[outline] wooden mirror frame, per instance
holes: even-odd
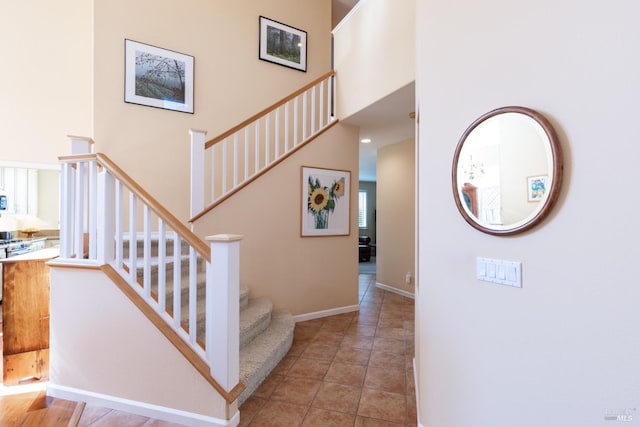
[[[564,166],[562,149],[556,132],[551,123],[541,114],[534,110],[525,107],[513,106],[508,106],[495,109],[483,115],[474,121],[465,131],[459,141],[454,154],[452,170],[452,180],[454,200],[459,211],[468,224],[480,231],[489,234],[499,236],[514,235],[528,230],[537,225],[546,218],[557,200],[561,188]],[[552,159],[552,163],[548,166],[553,169],[549,174],[552,178],[547,197],[541,204],[529,220],[521,224],[516,223],[512,228],[493,228],[480,222],[478,218],[470,216],[464,207],[461,199],[458,178],[458,162],[463,147],[468,137],[480,124],[493,117],[506,113],[517,113],[525,115],[537,122],[543,129],[547,137]]]

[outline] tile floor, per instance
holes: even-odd
[[[374,274],[359,274],[360,311],[297,323],[292,347],[288,354],[250,398],[240,408],[240,426],[262,427],[313,426],[329,427],[354,426],[363,427],[416,426],[416,411],[413,369],[414,341],[414,300],[376,288]]]
[[[412,362],[414,351],[414,300],[375,288],[374,274],[360,274],[359,279],[361,311],[298,323],[295,330],[294,343],[288,354],[259,388],[241,407],[241,426],[261,427],[312,426],[331,427],[352,426],[363,427],[416,426],[415,392]],[[114,425],[168,427],[176,425],[87,405],[79,423],[81,427]],[[15,397],[26,401],[19,406],[12,397],[0,397],[0,413],[4,413],[6,404],[19,411],[21,415],[38,396],[38,392]],[[4,422],[3,416],[8,414],[0,414],[0,426]]]

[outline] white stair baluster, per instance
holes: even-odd
[[[137,230],[136,226],[137,218],[137,198],[134,193],[130,192],[129,203],[129,268],[129,279],[130,283],[137,283],[137,276],[136,272],[137,268]]]
[[[294,115],[293,119],[294,123],[293,130],[293,145],[294,147],[298,144],[299,140],[298,140],[299,114],[299,96],[297,96],[294,100]]]
[[[120,269],[123,263],[123,235],[124,231],[123,226],[124,218],[123,189],[123,185],[121,181],[117,181],[115,188],[116,191],[115,198],[115,249],[116,253],[115,260],[117,268]],[[133,250],[129,241],[129,251]]]
[[[302,133],[300,142],[306,139],[307,135],[307,124],[308,120],[307,113],[307,94],[308,90],[303,93],[302,102]]]
[[[145,204],[143,207],[143,275],[143,282],[144,296],[149,299],[151,295],[151,233],[150,229],[151,223],[151,213],[149,207]]]
[[[238,155],[238,145],[239,135],[237,131],[234,135],[233,159],[233,186],[234,190],[237,187],[238,183],[238,174],[239,170]]]
[[[246,127],[244,131],[245,140],[244,147],[244,180],[248,179],[249,175],[249,127]]]
[[[174,253],[173,258],[173,319],[173,325],[176,330],[180,330],[181,326],[181,240],[177,233],[174,233],[174,245],[173,249]]]
[[[274,121],[275,119],[274,130],[274,160],[277,160],[279,157],[280,135],[279,136],[280,130],[280,108],[279,108],[275,110],[275,116]]]
[[[189,270],[188,274],[189,282],[189,335],[191,344],[196,344],[197,338],[197,254],[194,248],[190,246],[189,251],[189,260],[188,265]]]
[[[268,113],[265,117],[265,151],[264,155],[265,155],[264,167],[267,167],[269,163],[270,153],[269,154],[270,148],[270,114]]]
[[[324,126],[324,109],[325,105],[324,100],[324,82],[323,80],[320,84],[319,89],[319,102],[318,123],[320,129]]]
[[[158,303],[160,312],[163,313],[166,311],[166,240],[166,226],[164,221],[159,218],[158,221],[158,290]]]
[[[311,93],[311,134],[314,134],[316,130],[316,88],[314,87],[310,89]]]
[[[211,166],[210,187],[210,203],[216,200],[215,186],[216,184],[216,170],[217,172],[216,163],[216,158],[217,144],[210,148],[211,154],[210,158],[211,162]]]
[[[114,258],[116,250],[114,246],[115,222],[115,212],[113,208],[115,199],[115,180],[113,176],[104,169],[99,175],[98,184],[98,195],[101,195],[97,200],[97,226],[100,231],[96,236],[97,244],[97,259],[101,265],[109,262]]]

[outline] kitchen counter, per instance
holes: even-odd
[[[12,262],[26,261],[33,260],[49,260],[55,258],[59,256],[59,247],[50,247],[36,250],[4,259],[0,259],[0,262],[4,263],[4,264]],[[44,237],[42,240],[45,241]]]
[[[36,237],[32,238],[16,239],[9,241],[0,242],[0,260],[17,256],[17,255],[45,248],[47,237]]]

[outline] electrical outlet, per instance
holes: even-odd
[[[412,275],[411,272],[407,272],[405,276],[405,283],[407,284],[411,284]]]

